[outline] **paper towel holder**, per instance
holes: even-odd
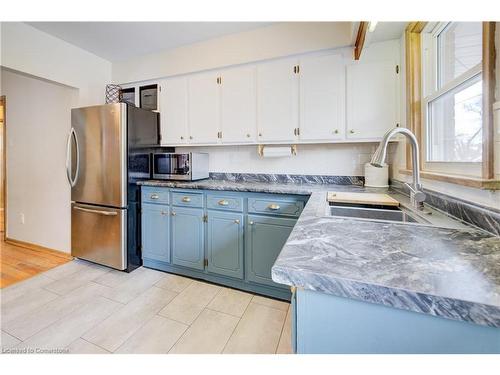
[[[257,150],[259,156],[262,157],[263,157],[263,155],[264,147],[267,145],[259,144]],[[290,146],[291,150],[291,154],[294,156],[298,155],[297,154],[297,145],[292,145]]]

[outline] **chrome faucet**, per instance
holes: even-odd
[[[410,189],[410,200],[413,207],[419,210],[423,210],[423,203],[426,197],[424,192],[422,190],[422,186],[420,182],[419,153],[418,142],[414,134],[406,128],[397,127],[387,131],[377,149],[372,157],[370,164],[381,169],[385,164],[388,144],[390,139],[395,135],[400,133],[405,135],[409,139],[412,149],[413,184],[411,185],[407,183],[405,185]]]

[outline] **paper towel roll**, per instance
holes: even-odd
[[[262,151],[262,156],[266,158],[269,157],[288,157],[292,155],[292,148],[289,146],[277,146],[273,147],[269,146],[265,146]]]

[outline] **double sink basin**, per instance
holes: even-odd
[[[329,216],[342,217],[375,220],[379,220],[393,222],[429,224],[429,221],[410,211],[401,207],[377,205],[352,204],[330,203],[329,210]]]
[[[420,225],[452,229],[470,229],[470,226],[446,214],[427,205],[421,212],[413,208],[408,197],[396,192],[391,192],[389,196],[399,202],[399,206],[393,206],[381,204],[376,205],[359,203],[325,202],[327,205],[318,213],[322,216],[343,218],[349,218],[359,220],[377,221],[388,223],[397,223],[409,225]]]

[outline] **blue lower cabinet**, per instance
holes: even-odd
[[[201,270],[204,269],[204,224],[203,220],[204,212],[202,208],[172,207],[171,217],[172,219],[171,225],[172,231],[172,263],[178,265]]]
[[[276,259],[281,251],[293,228],[296,222],[295,219],[282,218],[254,215],[248,215],[246,235],[246,246],[245,250],[246,256],[246,277],[248,281],[277,287],[288,288],[288,286],[275,283],[271,277],[271,269]]]
[[[144,203],[142,205],[141,221],[142,243],[142,256],[145,258],[166,262],[170,262],[170,228],[169,224],[170,220],[170,210],[169,206]]]
[[[295,300],[292,304],[293,337],[296,341],[296,352],[300,354],[444,354],[500,353],[500,329],[456,320],[443,318],[368,302],[345,298],[310,290],[298,289],[294,295]]]
[[[209,210],[208,215],[207,252],[208,258],[207,271],[226,276],[243,279],[243,268],[244,224],[243,215],[239,213],[220,212]]]

